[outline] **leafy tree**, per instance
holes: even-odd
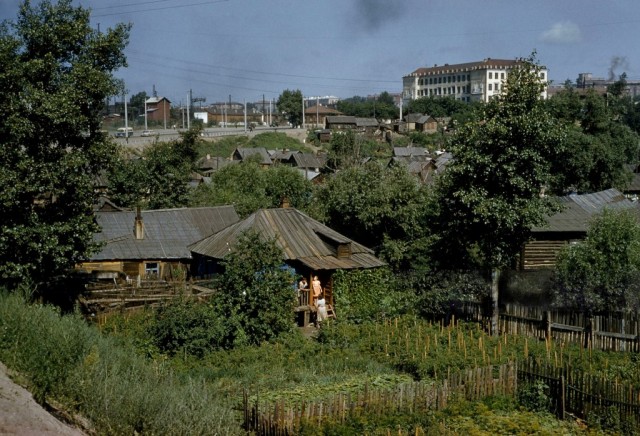
[[[312,213],[332,228],[373,249],[394,267],[398,269],[407,268],[422,258],[426,235],[426,227],[424,223],[426,200],[426,194],[424,189],[412,175],[402,166],[386,168],[375,162],[370,162],[363,166],[347,168],[337,173],[324,184],[317,187]]]
[[[540,68],[532,57],[510,73],[505,84],[503,93],[486,105],[483,118],[460,127],[452,141],[451,150],[454,158],[437,184],[436,207],[434,211],[434,227],[439,239],[436,244],[438,258],[446,268],[460,264],[461,259],[475,261],[492,272],[492,296],[494,307],[492,330],[497,335],[498,283],[501,269],[509,266],[530,234],[530,227],[544,223],[544,218],[555,209],[552,200],[540,194],[550,179],[550,161],[556,148],[563,140],[562,131],[545,110],[540,98],[544,85],[539,78]]]
[[[291,205],[296,208],[305,209],[311,201],[312,184],[295,169],[285,166],[277,166],[267,169],[262,169],[257,162],[250,160],[234,165],[229,165],[214,173],[210,184],[203,184],[199,186],[191,193],[190,202],[191,206],[211,206],[229,204],[233,204],[238,214],[242,217],[247,216],[261,208],[268,208],[279,207],[284,198],[288,199]]]
[[[392,96],[386,91],[373,98],[367,98],[359,96],[355,96],[347,99],[340,100],[337,104],[337,109],[346,115],[361,117],[373,118],[382,119],[380,118],[390,119],[397,118],[398,110],[395,105]]]
[[[302,119],[303,115],[302,111],[303,99],[302,92],[298,90],[293,91],[288,89],[283,91],[283,92],[279,97],[276,104],[277,108],[290,123],[294,127],[302,124]]]
[[[640,224],[636,215],[629,211],[604,210],[602,214],[595,217],[591,224],[585,240],[578,244],[568,246],[559,256],[555,271],[554,288],[557,304],[582,310],[587,313],[599,311],[612,311],[631,308],[637,309],[640,302],[640,285],[638,281],[640,277]]]
[[[72,6],[71,0],[61,0],[55,4],[45,0],[35,7],[28,0],[21,4],[16,22],[5,22],[0,27],[0,61],[3,66],[0,75],[0,143],[0,209],[0,278],[6,282],[29,280],[37,283],[72,267],[96,248],[91,241],[97,228],[91,215],[95,197],[93,186],[95,175],[108,166],[114,151],[113,145],[101,131],[100,114],[106,97],[117,94],[119,83],[111,73],[127,64],[123,52],[128,40],[129,26],[121,24],[100,33],[91,27],[89,10]]]
[[[165,143],[157,142],[143,150],[141,158],[133,160],[122,151],[119,159],[109,177],[109,187],[110,197],[116,204],[126,207],[140,206],[151,209],[182,207],[187,206],[189,190],[188,184],[194,167],[200,140],[200,128],[196,126],[181,135],[181,140]]]
[[[217,284],[220,294],[216,301],[221,312],[227,316],[228,328],[228,343],[234,345],[257,344],[271,340],[283,333],[291,330],[294,324],[294,314],[295,294],[294,289],[295,279],[289,271],[283,268],[283,254],[273,240],[263,240],[256,232],[248,232],[241,235],[231,253],[225,257],[223,264],[224,271]]]

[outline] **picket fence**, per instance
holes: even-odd
[[[514,362],[502,365],[474,368],[455,374],[451,374],[442,381],[429,383],[420,382],[401,384],[391,388],[372,388],[367,386],[360,392],[339,393],[321,400],[292,403],[282,400],[267,404],[261,404],[258,397],[252,400],[247,390],[243,392],[244,426],[247,431],[252,431],[262,435],[296,435],[303,422],[320,423],[327,420],[343,422],[348,418],[372,413],[377,414],[398,412],[405,413],[417,413],[445,408],[452,398],[464,398],[470,400],[475,400],[494,395],[515,395],[517,388],[517,369]]]
[[[246,389],[243,393],[244,429],[259,435],[295,435],[304,423],[341,422],[364,414],[417,413],[444,409],[452,399],[478,400],[495,395],[516,396],[518,387],[537,381],[543,382],[548,388],[547,394],[551,402],[551,410],[561,419],[572,417],[586,419],[592,414],[600,416],[617,414],[620,422],[626,421],[640,426],[640,388],[617,380],[611,380],[587,374],[579,369],[567,367],[556,367],[550,364],[539,364],[531,359],[523,363],[511,362],[507,364],[476,368],[450,375],[442,381],[429,383],[419,382],[398,385],[391,388],[371,388],[367,385],[362,392],[341,393],[316,401],[287,402],[283,399],[264,404],[257,397],[252,399]]]
[[[580,344],[586,348],[610,351],[623,351],[640,352],[640,315],[636,312],[616,312],[587,316],[583,313],[559,309],[551,310],[541,307],[516,304],[507,304],[500,310],[499,332],[514,335],[522,335],[536,338],[540,340],[551,340],[561,343]],[[466,320],[489,324],[489,315],[486,308],[479,303],[466,303],[456,309],[456,318]]]

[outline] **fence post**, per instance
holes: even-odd
[[[591,315],[587,320],[586,325],[584,329],[584,347],[585,349],[589,349],[592,343],[593,329],[593,318]]]
[[[543,326],[545,330],[545,340],[548,341],[551,339],[551,315],[550,311],[545,311],[543,317]]]
[[[561,375],[560,380],[560,397],[558,403],[558,415],[559,419],[564,420],[565,418],[565,410],[566,388],[566,384],[564,375]]]

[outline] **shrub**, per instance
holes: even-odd
[[[551,403],[551,399],[549,395],[549,386],[539,379],[533,382],[525,384],[521,387],[518,388],[517,397],[518,403],[527,409],[534,412],[546,412],[550,411]]]

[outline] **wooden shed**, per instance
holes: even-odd
[[[609,189],[601,192],[577,195],[570,195],[558,198],[562,207],[561,211],[549,217],[546,225],[532,229],[532,239],[524,246],[519,259],[519,270],[532,270],[550,268],[554,268],[557,256],[565,245],[584,239],[586,235],[592,218],[605,209],[626,210],[638,210],[638,204],[627,199],[619,190]]]

